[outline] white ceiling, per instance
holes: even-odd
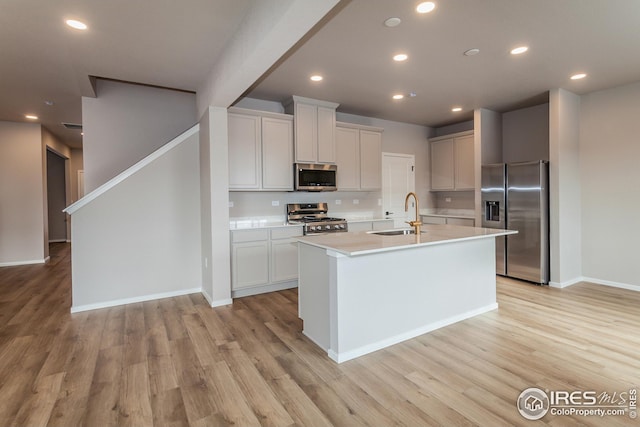
[[[281,101],[293,94],[341,103],[339,111],[432,126],[438,126],[472,118],[473,109],[482,107],[503,111],[544,101],[548,89],[562,87],[579,94],[640,80],[640,0],[439,0],[433,13],[419,16],[413,11],[418,0],[343,0],[340,10],[247,93],[250,97]],[[81,96],[93,96],[89,75],[195,91],[204,81],[220,53],[253,2],[265,0],[108,0],[0,0],[0,120],[25,122],[24,113],[39,114],[41,123],[73,148],[81,145],[79,132],[64,129],[60,122],[81,123]],[[65,27],[64,19],[79,18],[90,26],[84,33]],[[508,51],[520,43],[530,46],[528,54],[513,58]],[[391,16],[402,18],[401,26],[385,28],[382,21]],[[390,56],[404,50],[410,57],[405,63],[393,63]],[[417,92],[417,97],[392,102],[391,94]],[[569,81],[569,75],[580,70],[590,74],[583,81]],[[312,84],[307,78],[316,71],[326,77],[320,84]],[[481,49],[477,56],[466,57],[461,53],[470,48]],[[453,105],[463,106],[463,112],[454,115],[450,110]],[[55,101],[53,106],[44,105],[45,100]]]
[[[414,12],[419,0],[353,0],[329,22],[250,91],[247,96],[263,99],[282,101],[292,94],[341,103],[338,111],[436,127],[472,118],[474,108],[487,108],[502,112],[523,106],[539,104],[547,99],[549,88],[563,88],[579,94],[640,80],[640,0],[436,0],[436,10],[423,16]],[[403,23],[393,29],[382,25],[388,17],[400,17]],[[510,50],[519,45],[529,45],[529,51],[521,56],[510,56]],[[391,95],[398,93],[416,92],[416,98],[393,101]],[[406,52],[410,57],[405,63],[394,63],[391,58],[397,52]],[[326,78],[320,83],[311,83],[308,78],[312,73],[320,73]],[[585,80],[573,81],[568,77],[577,72],[589,73]],[[480,49],[479,55],[467,57],[462,52],[472,48]],[[455,114],[450,111],[453,106],[462,106],[463,112]]]
[[[23,115],[30,113],[38,115],[42,124],[72,147],[81,147],[81,132],[68,130],[62,126],[62,122],[81,123],[81,96],[94,96],[89,76],[95,76],[194,91],[204,80],[222,49],[247,11],[252,0],[192,0],[184,1],[154,0],[0,0],[0,120],[27,122]],[[67,27],[64,21],[72,17],[88,24],[88,31],[82,32]],[[45,99],[53,101],[54,105],[50,107],[44,104]]]

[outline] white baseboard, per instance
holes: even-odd
[[[71,307],[71,313],[76,313],[86,311],[99,309],[134,303],[143,302],[160,299],[186,295],[203,292],[201,288],[194,288],[190,289],[154,294],[108,301]]]
[[[601,285],[618,288],[635,291],[640,291],[640,286],[623,283],[605,280],[587,277],[582,277],[582,281],[591,283]]]
[[[214,300],[203,288],[201,291],[202,294],[212,308],[227,305],[233,304],[233,300],[231,298],[219,300]]]
[[[298,283],[297,279],[292,281],[284,282],[280,283],[272,284],[240,289],[231,292],[232,298],[238,298],[248,296],[277,291],[294,288],[298,287]]]
[[[18,261],[10,262],[0,263],[0,267],[22,266],[23,265],[43,264],[49,262],[50,258],[51,257],[46,257],[45,259],[31,260]]]
[[[563,282],[549,282],[549,286],[551,287],[558,288],[565,288],[581,282],[584,281],[584,277],[579,277]]]
[[[341,363],[390,346],[416,337],[432,331],[487,312],[497,309],[499,304],[494,303],[486,306],[457,315],[435,322],[420,327],[358,348],[344,352],[338,353],[331,349],[328,352],[328,356],[337,363]]]

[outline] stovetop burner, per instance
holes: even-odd
[[[305,204],[287,204],[287,222],[295,224],[304,224],[303,230],[304,234],[315,234],[331,232],[344,232],[348,231],[346,219],[341,218],[327,217],[327,203],[307,203]]]

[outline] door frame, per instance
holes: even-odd
[[[386,218],[385,211],[385,187],[388,183],[386,182],[385,165],[391,157],[396,157],[404,158],[410,161],[413,166],[408,182],[410,182],[408,192],[413,191],[415,192],[415,155],[412,154],[400,153],[382,152],[382,183],[381,198],[382,202],[381,207],[381,211],[382,217]]]

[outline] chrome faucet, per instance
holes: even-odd
[[[405,201],[405,212],[409,211],[408,210],[408,204],[410,196],[413,196],[415,200],[415,221],[406,221],[410,226],[414,228],[416,236],[420,236],[420,230],[422,223],[419,216],[419,203],[417,195],[413,191],[407,194]]]

